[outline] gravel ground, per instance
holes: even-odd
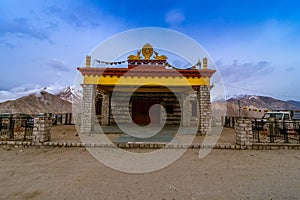
[[[51,127],[51,141],[56,142],[66,141],[71,142],[80,142],[80,138],[76,135],[76,130],[74,125],[57,125]],[[230,128],[223,128],[222,132],[218,140],[218,143],[220,143],[235,144],[235,140],[234,129]],[[121,134],[107,134],[108,137],[112,142],[116,140],[120,135]],[[203,142],[204,136],[196,136],[194,140],[194,143],[198,143],[198,144]],[[180,140],[184,141],[186,137],[192,137],[189,135],[182,135],[180,136],[175,136]]]
[[[142,174],[130,174],[117,171],[105,166],[92,157],[86,149],[79,148],[28,147],[30,148],[0,148],[0,155],[1,164],[0,173],[0,199],[161,199],[279,199],[300,199],[300,157],[299,150],[277,150],[269,151],[247,150],[213,150],[209,155],[202,159],[198,158],[198,150],[188,150],[179,160],[165,168],[155,172]]]

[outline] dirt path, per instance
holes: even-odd
[[[190,150],[182,157],[170,166],[156,172],[144,174],[129,174],[118,172],[103,165],[95,159],[83,148],[40,148],[32,147],[22,148],[0,149],[0,199],[300,199],[300,155],[298,150],[255,151],[241,150],[213,150],[206,158],[199,160],[198,155],[198,150]]]

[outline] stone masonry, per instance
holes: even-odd
[[[88,84],[84,84],[82,85],[83,89],[82,105],[81,118],[81,123],[80,132],[83,133],[89,133],[93,131],[95,121],[96,121],[95,105],[96,89],[96,85]]]
[[[252,146],[253,142],[252,125],[252,124],[251,120],[247,119],[238,119],[235,127],[236,143],[236,145],[240,145],[241,147],[241,149],[245,149],[249,146]]]
[[[129,123],[127,124],[132,123],[130,112],[132,105],[128,102],[130,98],[130,93],[126,92],[114,92],[112,96],[111,94],[111,109],[109,110],[110,124],[115,124],[117,120],[117,123],[125,123],[123,124]],[[110,105],[108,104],[104,106],[108,107]]]
[[[197,91],[197,96],[199,108],[199,122],[198,133],[202,135],[203,135],[207,134],[210,130],[211,118],[211,110],[210,91],[210,87],[208,86],[200,86],[200,87]]]
[[[172,113],[164,113],[164,109],[161,110],[161,121],[166,120],[166,125],[179,125],[181,117],[181,107],[179,103],[175,94],[166,92],[166,93],[149,92],[149,93],[145,92],[141,93],[134,93],[130,97],[130,93],[124,92],[115,92],[113,97],[111,98],[110,121],[111,125],[115,124],[115,118],[118,118],[118,122],[123,123],[132,123],[131,114],[132,116],[132,101],[128,102],[128,99],[135,100],[155,100],[160,101],[160,105],[164,107],[168,106],[172,108]],[[189,104],[189,97],[187,94],[185,104]],[[186,110],[190,110],[190,105],[184,105]],[[189,121],[185,123],[190,123],[190,121],[187,115],[185,119]],[[190,112],[187,114],[189,115],[192,113]],[[102,122],[103,126],[105,124]],[[125,114],[129,113],[130,115]]]
[[[40,114],[34,117],[34,125],[32,137],[32,142],[35,143],[40,143],[48,141],[50,141],[51,137],[51,126],[52,122],[51,118],[51,114]]]
[[[166,125],[179,125],[181,121],[183,126],[189,127],[187,126],[196,125],[193,123],[198,123],[198,133],[204,135],[210,131],[211,115],[210,86],[200,86],[197,92],[197,112],[198,120],[194,121],[197,117],[192,117],[191,94],[187,93],[181,93],[182,105],[176,100],[177,97],[172,93],[134,93],[130,99],[143,99],[156,100],[160,101],[161,106],[172,108],[171,112],[165,114],[167,118]],[[113,99],[111,93],[106,92],[102,94],[102,102],[101,125],[111,125],[115,124],[115,117],[117,117],[120,123],[132,123],[131,117],[125,114],[128,113],[131,115],[131,100],[128,106],[128,93],[124,92],[117,92],[115,97]],[[89,133],[93,131],[94,126],[97,121],[95,110],[96,85],[87,84],[83,84],[82,112],[81,113],[81,133]],[[165,117],[160,118],[164,121]],[[113,109],[115,113],[111,113]],[[126,113],[125,110],[129,110]]]
[[[190,95],[187,93],[183,93],[182,96],[183,100],[182,101],[183,105],[182,106],[182,122],[183,126],[187,126],[187,127],[191,125],[191,112],[192,114],[190,99]]]
[[[103,97],[102,104],[102,112],[101,121],[102,125],[109,125],[110,123],[110,103],[111,95],[108,91],[107,93],[103,93],[102,99]]]

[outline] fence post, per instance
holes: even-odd
[[[9,121],[9,138],[12,139],[14,138],[14,133],[15,121],[12,116],[10,116]]]
[[[252,147],[253,141],[252,124],[251,120],[247,119],[238,119],[235,127],[236,143],[236,144],[241,146],[241,149],[247,149],[247,148],[251,149]]]
[[[284,139],[285,143],[289,143],[288,130],[287,125],[285,121],[283,121],[283,130],[282,130],[284,135]]]
[[[65,125],[66,125],[66,114],[64,114],[66,113],[62,114],[62,124]]]
[[[300,143],[300,122],[295,122],[294,127],[295,127],[295,131],[296,131],[298,135],[298,139],[299,141],[298,142]]]
[[[69,122],[67,123],[72,124],[72,113],[69,113]]]
[[[31,118],[29,117],[28,116],[25,120],[23,127],[24,127],[24,136],[23,141],[27,140],[26,139],[26,137],[31,136],[32,136],[33,130],[33,125],[31,121]]]
[[[275,141],[276,134],[278,137],[279,126],[278,128],[278,123],[276,119],[277,118],[269,118],[267,122],[268,123],[269,123],[270,139],[270,143],[274,143]]]
[[[2,118],[0,118],[0,131],[1,131],[3,127],[2,124]]]
[[[230,118],[227,116],[225,116],[225,125],[223,126],[227,127],[230,127]]]
[[[263,129],[263,125],[264,127],[263,121],[260,120],[259,123],[255,117],[255,129],[258,143],[260,143],[260,133]]]

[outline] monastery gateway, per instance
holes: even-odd
[[[86,66],[78,68],[84,78],[82,85],[83,91],[81,117],[81,133],[88,133],[93,132],[95,123],[99,123],[106,126],[113,125],[117,123],[134,123],[140,126],[144,126],[150,124],[156,124],[164,123],[171,126],[198,126],[198,134],[206,134],[209,129],[211,117],[210,83],[210,79],[216,70],[209,69],[206,56],[202,61],[188,69],[178,69],[168,64],[166,55],[159,55],[150,44],[145,44],[137,54],[128,56],[127,61],[128,65],[126,68],[122,67],[110,67],[104,68],[91,66],[91,56],[86,56]],[[113,63],[114,65],[119,63]]]

